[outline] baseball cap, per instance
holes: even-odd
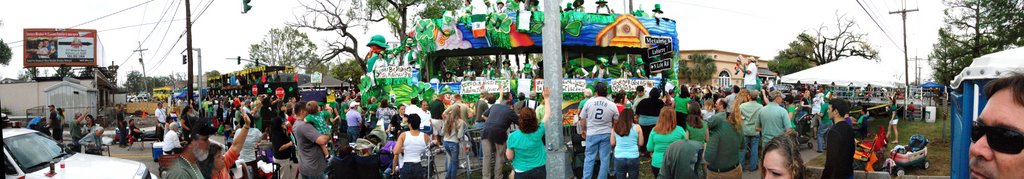
[[[778,97],[784,98],[786,97],[782,95],[784,95],[783,92],[777,90],[775,91],[771,91],[770,93],[770,97],[774,99],[775,98],[780,98]]]
[[[357,102],[353,102],[349,104],[349,108],[354,108],[360,105],[361,104]]]

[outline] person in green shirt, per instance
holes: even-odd
[[[675,115],[676,113],[672,108],[663,108],[660,113],[658,122],[651,133],[646,142],[646,149],[652,152],[651,163],[652,173],[658,173],[663,166],[663,162],[666,150],[669,148],[669,145],[676,141],[687,139],[688,137],[684,129],[676,125]]]
[[[738,112],[743,117],[743,122],[744,148],[749,150],[743,150],[740,155],[749,156],[741,159],[744,170],[749,171],[754,171],[758,164],[758,155],[756,150],[759,149],[760,139],[759,140],[760,129],[755,126],[759,121],[755,114],[760,109],[764,107],[752,98],[750,91],[743,89],[735,99],[736,103],[740,104],[737,109],[740,110],[733,113]],[[750,155],[743,155],[747,153]]]
[[[764,144],[770,141],[771,139],[792,128],[790,121],[789,113],[779,104],[783,101],[784,95],[781,91],[772,91],[769,98],[772,100],[755,114],[758,119],[757,128],[759,128],[762,135],[761,140],[761,144]]]
[[[827,142],[825,134],[827,133],[834,123],[832,119],[829,115],[828,111],[830,108],[829,100],[825,100],[821,105],[820,109],[820,113],[823,117],[819,120],[818,135],[818,148],[817,152],[822,153],[826,149],[824,146]]]
[[[672,142],[665,152],[663,168],[657,175],[659,179],[691,178],[699,178],[700,174],[696,169],[701,168],[699,155],[702,143],[691,140],[677,140],[679,141]]]
[[[519,130],[512,132],[506,140],[507,148],[504,155],[511,161],[513,169],[516,178],[546,178],[546,172],[545,165],[547,158],[543,140],[545,127],[543,122],[539,123],[535,113],[532,109],[524,108],[519,111],[520,120],[518,124]]]
[[[739,153],[742,146],[741,144],[743,140],[741,130],[742,117],[738,115],[728,116],[726,112],[726,107],[728,103],[725,99],[720,99],[715,102],[715,110],[717,111],[709,120],[707,127],[709,132],[709,136],[704,155],[708,165],[708,178],[742,178],[742,171],[737,169],[739,162],[739,156],[734,154]]]
[[[674,99],[675,104],[674,108],[676,115],[676,124],[681,127],[686,124],[686,117],[688,113],[687,108],[688,103],[691,101],[691,96],[689,91],[684,84],[680,86],[677,90],[678,95]]]
[[[691,101],[692,104],[688,104],[688,114],[686,122],[687,125],[684,127],[689,135],[689,139],[697,142],[704,143],[707,141],[707,134],[708,132],[705,126],[705,122],[701,117],[699,108],[696,102]]]

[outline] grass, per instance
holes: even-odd
[[[885,156],[879,156],[880,161],[884,161],[888,156],[888,151],[897,145],[906,145],[912,135],[919,134],[926,136],[930,143],[928,145],[929,154],[927,158],[930,163],[929,169],[912,169],[906,171],[908,175],[945,176],[950,175],[950,146],[951,130],[946,126],[945,132],[947,133],[944,141],[942,135],[944,124],[948,123],[948,107],[938,107],[935,123],[928,123],[921,121],[900,120],[898,125],[899,137],[899,144],[894,144],[890,143],[887,147]],[[875,118],[875,120],[869,123],[869,133],[877,133],[879,128],[888,125],[888,120]],[[807,162],[806,166],[823,166],[825,159],[825,155],[821,155]]]

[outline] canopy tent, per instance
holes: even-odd
[[[946,87],[942,85],[935,82],[928,82],[924,84],[923,84],[917,87],[922,88],[944,88]]]
[[[1024,47],[1011,49],[982,56],[976,59],[958,75],[950,83],[952,88],[959,89],[961,83],[966,80],[985,79],[995,79],[1007,75],[1013,71],[1024,72]]]
[[[954,90],[950,95],[950,120],[952,131],[951,178],[967,178],[969,169],[969,157],[968,152],[971,142],[971,128],[973,123],[984,109],[988,101],[985,91],[985,86],[992,80],[1010,75],[1013,72],[1024,73],[1024,47],[989,54],[977,58],[950,82],[951,86]]]
[[[870,85],[880,87],[895,87],[904,84],[894,76],[892,72],[887,69],[891,69],[875,61],[866,59],[862,57],[848,57],[836,61],[784,76],[780,79],[782,83],[795,83],[800,82],[804,84],[808,84],[816,82],[819,84],[828,84],[833,83],[840,85],[865,86]]]

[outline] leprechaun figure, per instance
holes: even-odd
[[[370,47],[370,51],[367,55],[365,59],[367,59],[366,67],[366,71],[372,82],[375,83],[375,76],[373,73],[375,68],[379,66],[383,66],[384,62],[380,64],[377,64],[377,61],[386,57],[384,53],[387,50],[388,46],[385,41],[385,38],[381,35],[374,35],[366,47]]]

